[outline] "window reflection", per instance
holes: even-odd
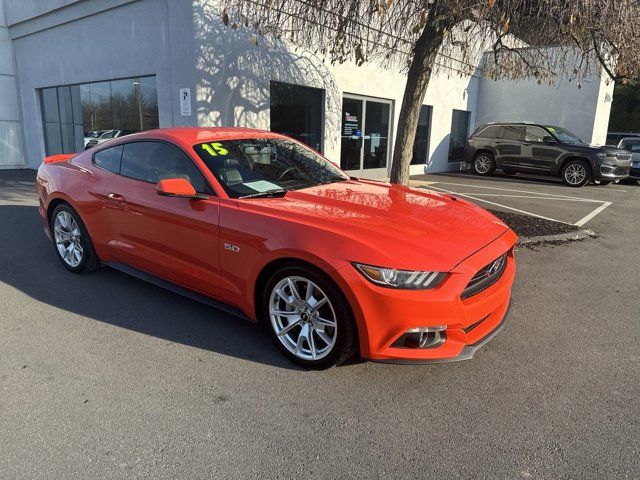
[[[54,87],[41,90],[41,103],[44,123],[46,154],[73,153],[92,147],[108,140],[139,131],[159,128],[156,79],[155,75],[77,85]]]

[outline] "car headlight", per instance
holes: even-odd
[[[616,155],[616,154],[601,152],[596,154],[598,155],[597,156],[604,160],[615,160],[617,156]]]
[[[390,268],[379,267],[363,264],[353,263],[354,267],[368,280],[377,285],[389,288],[404,289],[429,289],[434,288],[440,284],[446,276],[446,273],[440,272],[425,271],[405,270],[401,270]]]

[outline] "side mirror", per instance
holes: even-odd
[[[156,187],[156,192],[160,195],[164,196],[194,199],[199,199],[208,198],[206,195],[198,194],[188,180],[181,178],[174,178],[170,179],[164,179],[159,181]]]

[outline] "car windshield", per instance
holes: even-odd
[[[194,146],[195,151],[218,180],[231,198],[264,196],[274,193],[300,189],[348,180],[348,176],[324,158],[310,149],[290,140],[273,138],[253,138],[228,140],[198,144]]]
[[[546,126],[545,128],[550,132],[556,136],[560,141],[564,143],[575,144],[584,143],[584,141],[574,134],[567,130],[559,127]]]

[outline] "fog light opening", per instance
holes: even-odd
[[[435,348],[443,344],[446,339],[446,326],[439,326],[435,327],[419,327],[408,330],[395,341],[392,345],[392,347],[399,348],[426,349]]]

